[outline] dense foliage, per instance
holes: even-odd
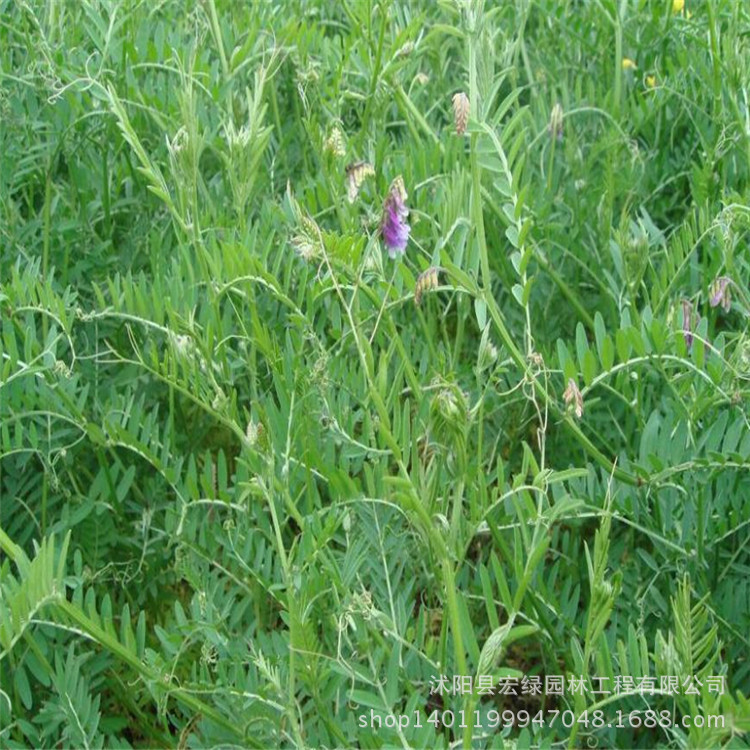
[[[750,5],[743,0],[444,0],[124,1],[0,0],[0,738],[3,747],[506,747],[748,747],[750,724],[750,295]],[[545,695],[519,688],[550,677],[626,679],[611,697],[573,689]],[[435,689],[438,676],[485,677],[519,687],[516,695]],[[592,717],[667,710],[676,725],[596,725]],[[421,726],[373,726],[369,714],[422,714]],[[681,717],[723,715],[723,726],[682,726]],[[699,687],[670,694],[659,680],[670,674]],[[491,729],[492,710],[515,718]],[[644,678],[655,678],[655,695],[637,688]],[[554,710],[574,721],[549,723]]]

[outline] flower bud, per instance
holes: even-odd
[[[341,131],[338,127],[334,127],[325,141],[324,145],[324,149],[336,157],[340,157],[344,156],[346,152],[343,135]]]
[[[383,216],[381,223],[381,232],[390,258],[394,259],[399,255],[404,254],[410,233],[410,227],[406,221],[408,210],[405,205],[407,196],[402,177],[400,176],[393,180],[387,196],[384,203]]]
[[[430,267],[418,276],[416,283],[414,295],[415,305],[420,306],[422,296],[425,291],[436,289],[439,283],[439,267]]]
[[[714,280],[710,288],[710,297],[709,302],[711,307],[716,307],[720,304],[725,312],[729,311],[731,307],[731,279],[726,276],[721,276]]]
[[[360,161],[349,164],[345,169],[347,184],[347,196],[350,203],[354,202],[358,196],[359,190],[364,180],[369,176],[373,176],[375,173],[373,166],[369,163],[365,161]]]
[[[562,142],[563,134],[563,112],[562,107],[558,101],[554,106],[551,112],[548,130],[550,137]]]
[[[452,102],[453,106],[455,130],[457,135],[462,136],[466,130],[468,122],[470,110],[470,103],[467,95],[463,92],[458,92],[453,97]]]
[[[566,405],[569,407],[573,405],[575,415],[579,419],[581,419],[583,412],[583,398],[579,388],[573,378],[569,378],[563,397]]]

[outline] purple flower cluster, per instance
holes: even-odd
[[[384,203],[383,214],[381,225],[381,232],[391,260],[404,254],[410,233],[410,227],[406,221],[408,213],[405,203],[407,196],[404,186],[403,180],[400,176],[395,179],[391,185]]]

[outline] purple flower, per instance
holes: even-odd
[[[691,348],[693,340],[692,327],[692,305],[689,300],[683,299],[682,304],[683,321],[682,328],[685,341],[689,350]]]
[[[392,183],[384,203],[383,216],[381,224],[381,232],[391,259],[395,259],[398,255],[402,255],[405,251],[410,232],[410,226],[405,222],[409,212],[404,203],[407,197],[403,181],[399,175]]]
[[[710,288],[710,298],[709,302],[711,307],[717,307],[720,303],[726,313],[731,309],[731,298],[730,291],[731,279],[726,276],[722,276],[715,279]]]

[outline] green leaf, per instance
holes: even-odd
[[[18,693],[20,699],[26,709],[29,710],[33,707],[33,699],[30,685],[26,671],[23,666],[18,665],[13,672],[13,684]]]
[[[508,622],[503,625],[495,629],[487,639],[481,651],[477,667],[477,675],[483,675],[491,673],[502,654],[505,646],[505,642],[512,626],[512,622]]]
[[[387,711],[387,707],[383,703],[382,699],[376,695],[360,689],[353,689],[349,694],[349,702],[377,710],[378,711]]]
[[[631,346],[630,339],[626,331],[621,329],[616,332],[616,347],[619,359],[623,363],[629,361],[631,350]]]
[[[582,371],[584,382],[586,386],[590,386],[597,374],[597,361],[595,356],[591,350],[587,350],[584,355]]]
[[[480,330],[485,330],[487,309],[486,302],[482,299],[477,297],[474,300],[474,308],[478,326]]]
[[[583,370],[585,357],[586,353],[589,351],[589,347],[585,329],[582,323],[579,321],[576,326],[576,349],[578,361],[578,366],[580,370]]]
[[[479,564],[479,572],[485,608],[490,626],[493,630],[499,627],[499,623],[496,608],[494,601],[493,591],[488,570],[483,564]]]
[[[615,352],[611,337],[607,336],[602,341],[600,353],[599,351],[602,368],[605,372],[611,370],[614,364]]]
[[[529,277],[526,283],[523,290],[522,301],[522,305],[525,307],[528,307],[531,294],[532,286],[534,281],[534,277]]]

